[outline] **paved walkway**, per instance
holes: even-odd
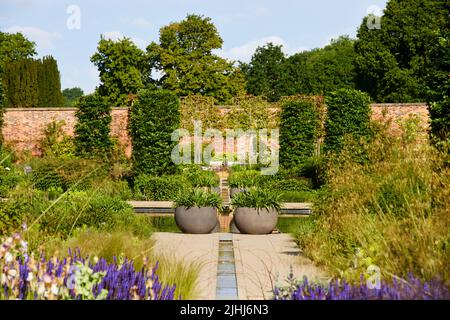
[[[239,300],[255,300],[272,299],[272,287],[278,283],[283,283],[285,278],[289,275],[291,267],[296,278],[301,278],[305,275],[310,279],[325,279],[325,274],[313,265],[311,261],[304,257],[289,234],[276,234],[256,236],[252,235],[233,234],[233,242]],[[155,233],[153,237],[156,241],[155,248],[156,253],[166,253],[175,255],[179,259],[198,262],[203,266],[197,283],[198,300],[213,300],[216,296],[217,268],[219,241],[219,234],[201,235],[190,235],[178,233]]]

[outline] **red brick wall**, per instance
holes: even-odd
[[[76,108],[32,108],[18,109],[7,109],[4,115],[4,124],[2,130],[5,142],[17,150],[29,150],[34,155],[40,155],[39,141],[43,138],[43,131],[46,126],[53,121],[64,120],[66,124],[63,129],[68,134],[72,136],[74,125],[76,121],[75,112]],[[392,124],[392,132],[397,133],[399,129],[398,126],[398,121],[414,114],[418,115],[421,120],[424,130],[427,128],[429,120],[427,106],[423,103],[416,104],[372,104],[373,119],[380,119],[385,109],[387,117],[393,119]],[[125,148],[127,154],[131,156],[131,142],[127,134],[128,112],[128,108],[115,108],[112,112],[111,132]],[[220,112],[226,112],[223,107]]]

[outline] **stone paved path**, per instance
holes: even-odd
[[[255,300],[272,299],[272,287],[278,282],[282,283],[289,274],[292,267],[295,277],[300,278],[305,275],[310,279],[325,279],[325,274],[304,257],[290,235],[285,234],[260,235],[262,236],[234,234],[233,241],[239,300]],[[173,255],[181,260],[199,262],[202,266],[197,286],[198,300],[213,300],[216,296],[217,268],[219,241],[219,234],[201,235],[189,235],[178,233],[155,233],[152,237],[156,240],[155,249],[156,253],[165,253]]]

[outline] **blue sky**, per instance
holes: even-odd
[[[87,93],[92,92],[99,83],[97,70],[90,61],[90,56],[94,53],[101,34],[113,39],[124,36],[130,37],[139,47],[143,48],[152,41],[158,41],[159,28],[172,22],[182,20],[189,13],[202,14],[212,19],[224,41],[223,48],[217,54],[232,60],[248,61],[257,46],[262,45],[270,41],[284,46],[284,51],[288,54],[323,46],[333,38],[345,34],[354,37],[363,17],[375,9],[383,10],[388,0],[315,0],[311,1],[295,0],[280,0],[274,1],[252,0],[130,0],[126,1],[112,0],[107,1],[93,0],[0,0],[0,30],[4,32],[22,32],[30,39],[36,42],[39,57],[50,54],[57,59],[61,74],[62,88],[79,86]],[[71,5],[76,5],[80,10],[80,29],[67,28],[67,21],[73,12],[66,13]]]

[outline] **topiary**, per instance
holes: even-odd
[[[77,104],[78,110],[76,114],[78,121],[75,127],[75,142],[77,155],[85,157],[103,158],[107,159],[110,154],[113,145],[110,138],[111,108],[104,97],[100,96],[97,92],[96,93],[80,98]]]
[[[133,170],[135,175],[143,174],[156,175],[170,174],[175,172],[175,166],[171,158],[172,150],[176,146],[177,142],[171,140],[172,133],[179,128],[180,122],[180,114],[178,98],[171,92],[163,90],[152,90],[148,89],[139,91],[137,103],[136,101],[130,109],[129,118],[129,130],[132,143],[132,154]]]
[[[325,140],[325,150],[328,152],[337,152],[341,150],[344,144],[346,136],[350,135],[354,140],[365,139],[369,137],[371,132],[370,127],[371,108],[370,103],[370,98],[367,93],[352,89],[341,89],[329,94],[326,98],[326,103],[328,108],[325,126],[326,133]]]

